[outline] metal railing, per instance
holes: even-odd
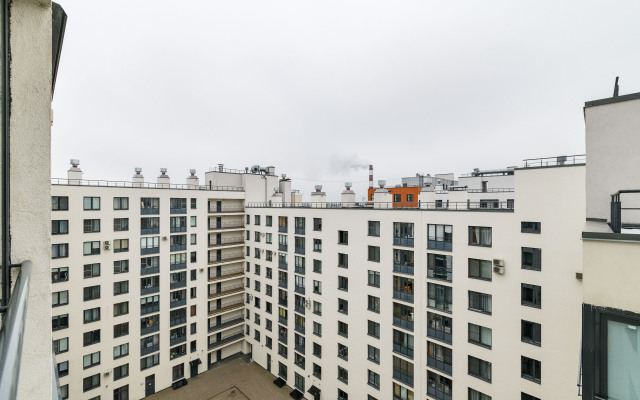
[[[584,164],[586,161],[586,157],[585,153],[580,155],[576,155],[560,156],[539,158],[527,159],[523,160],[524,164],[524,168],[555,166],[573,165],[580,164]]]
[[[118,187],[125,188],[139,188],[162,189],[202,190],[213,191],[231,191],[244,192],[244,187],[228,186],[217,186],[181,184],[169,184],[163,183],[141,182],[121,181],[99,180],[71,179],[57,178],[51,178],[51,185],[84,186]]]
[[[621,195],[640,194],[640,189],[632,189],[630,190],[621,190],[611,195],[610,216],[610,221],[609,223],[611,228],[614,233],[621,233],[623,228],[640,229],[640,196],[633,202],[636,207],[622,207],[622,202]],[[626,215],[627,222],[623,222],[622,210],[632,211]]]
[[[209,293],[209,298],[217,297],[222,296],[227,294],[231,294],[234,292],[239,292],[243,290],[244,285],[242,284],[235,284],[237,285],[232,285],[224,287],[221,287],[220,290],[210,290]]]
[[[210,333],[230,327],[244,322],[244,318],[241,314],[240,315],[232,317],[225,319],[221,319],[220,323],[218,323],[214,325],[210,324],[208,328],[208,333]],[[213,321],[213,318],[212,320],[209,321]]]
[[[244,243],[244,239],[241,235],[240,237],[236,237],[222,238],[219,240],[213,240],[209,242],[209,247],[237,244],[242,244]]]
[[[422,201],[402,203],[398,202],[357,202],[353,203],[347,202],[320,202],[312,203],[308,202],[296,203],[248,203],[246,208],[310,208],[333,209],[369,209],[392,210],[418,210],[441,211],[514,211],[514,201],[505,201],[491,202],[489,207],[487,201],[473,201],[453,202],[444,200],[440,201],[426,202]],[[286,232],[286,230],[280,230],[280,232]]]
[[[242,330],[238,330],[240,331],[233,332],[223,336],[218,340],[208,343],[208,349],[211,350],[223,346],[227,344],[244,338],[244,334]]]
[[[25,328],[31,277],[33,267],[31,261],[24,261],[20,267],[20,271],[15,284],[13,295],[8,290],[9,298],[8,304],[4,310],[5,314],[0,331],[0,399],[12,399],[16,398],[20,373],[21,369],[23,341]],[[53,379],[52,396],[57,399],[57,392],[59,386],[55,367],[53,370]],[[10,285],[10,282],[3,282],[3,285]]]
[[[208,212],[211,213],[227,213],[244,212],[244,206],[223,206],[220,208],[209,208]]]
[[[211,281],[211,280],[222,279],[229,276],[238,274],[243,275],[243,269],[241,268],[234,268],[236,269],[232,269],[221,271],[219,274],[215,275],[210,275],[208,279]]]
[[[213,226],[209,225],[208,229],[211,230],[223,229],[242,228],[245,226],[243,221],[228,221],[224,222],[218,223]]]
[[[244,254],[241,252],[237,252],[233,253],[230,253],[222,255],[219,256],[221,257],[213,257],[209,258],[209,263],[222,262],[228,260],[230,260],[244,257]]]

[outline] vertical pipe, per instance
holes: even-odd
[[[10,223],[9,219],[10,215],[10,173],[9,169],[10,161],[10,133],[9,129],[10,125],[9,121],[10,117],[10,89],[9,56],[10,52],[9,43],[9,1],[2,0],[2,22],[3,26],[2,35],[2,72],[2,85],[0,99],[0,104],[2,115],[2,146],[1,165],[3,178],[1,186],[2,194],[2,261],[0,265],[2,266],[2,306],[7,306],[9,301],[11,282],[10,269],[9,265],[11,264],[10,255]]]

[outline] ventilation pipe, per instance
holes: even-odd
[[[341,202],[343,203],[343,207],[354,207],[355,205],[356,196],[355,191],[351,190],[352,184],[352,182],[345,182],[345,189],[341,194]]]
[[[71,159],[70,161],[71,167],[68,171],[68,185],[82,185],[82,179],[83,175],[82,170],[78,167],[81,162],[77,159]]]
[[[199,178],[194,174],[196,174],[196,170],[194,169],[190,169],[190,175],[186,178],[186,182],[187,188],[192,189],[196,189],[199,185]]]
[[[285,203],[292,202],[291,197],[291,179],[286,178],[286,174],[282,174],[279,183],[279,191],[282,195],[282,202]]]
[[[162,168],[160,169],[161,175],[157,176],[157,180],[158,188],[169,188],[170,186],[170,178],[167,174],[166,176],[167,169],[166,168]]]
[[[321,203],[317,205],[316,206],[321,208],[325,207],[326,203],[326,193],[322,191],[322,185],[316,185],[315,188],[315,192],[311,192],[311,202],[314,203]]]
[[[144,176],[140,173],[142,172],[142,168],[138,167],[136,167],[134,176],[132,178],[133,187],[142,187],[144,183]]]

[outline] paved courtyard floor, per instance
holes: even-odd
[[[184,400],[280,400],[291,399],[289,394],[293,389],[287,386],[279,388],[272,382],[277,378],[256,364],[246,362],[240,357],[188,380],[189,384],[175,390],[168,388],[145,399],[152,400],[173,400],[177,399]]]

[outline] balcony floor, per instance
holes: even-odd
[[[279,400],[285,400],[290,399],[289,394],[293,389],[288,386],[278,387],[272,383],[276,377],[255,363],[248,363],[240,357],[229,361],[221,361],[217,367],[209,371],[204,372],[193,378],[188,379],[189,384],[174,391],[171,387],[146,398],[150,400],[172,400],[178,398],[182,400],[199,400],[203,399],[214,400],[258,400],[262,399]],[[185,375],[188,375],[188,368],[185,368]],[[204,368],[205,364],[201,364],[200,371]]]

